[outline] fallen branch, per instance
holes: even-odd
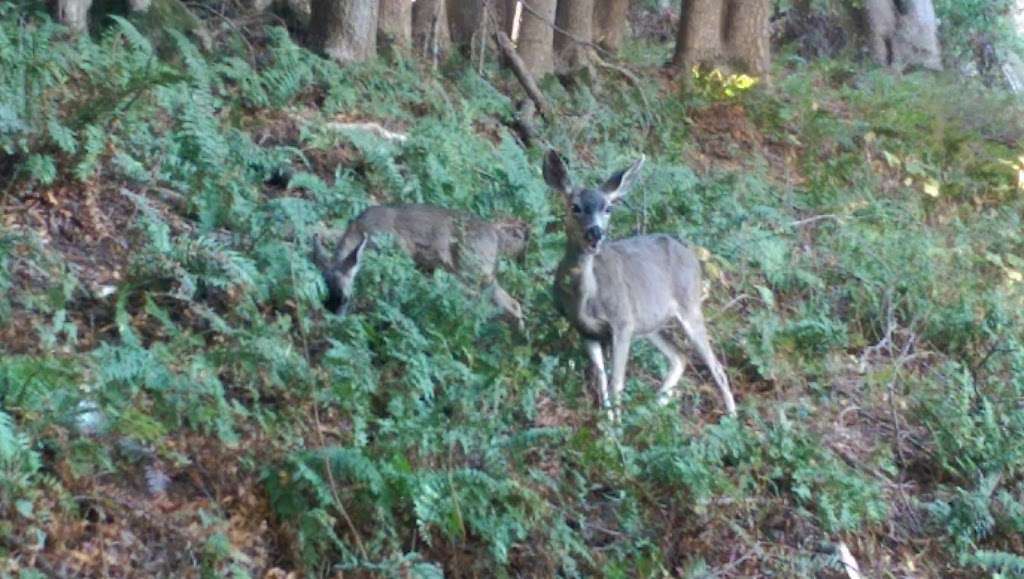
[[[504,31],[497,29],[494,36],[499,48],[508,60],[515,75],[537,107],[538,111],[544,119],[550,122],[550,108],[543,94],[516,51],[512,41]]]
[[[798,227],[818,222],[824,220],[834,220],[838,222],[841,221],[840,217],[834,214],[823,214],[795,221],[788,224],[789,227]]]
[[[523,99],[518,103],[515,117],[511,125],[520,141],[527,147],[531,146],[536,140],[537,136],[537,131],[534,125],[534,116],[536,111],[536,107],[533,100],[527,99]]]
[[[839,548],[840,558],[845,568],[846,573],[849,579],[863,579],[863,576],[860,571],[859,566],[845,542],[840,541],[838,546]]]
[[[387,140],[403,143],[409,139],[407,135],[391,131],[376,123],[370,122],[330,122],[325,124],[326,128],[338,131],[356,130],[368,132]]]

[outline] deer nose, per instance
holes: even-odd
[[[598,226],[592,226],[587,228],[584,234],[586,241],[593,243],[595,243],[601,240],[603,236],[602,229]]]

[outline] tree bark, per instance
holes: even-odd
[[[494,7],[494,12],[498,23],[499,29],[505,32],[511,38],[513,26],[513,22],[515,15],[515,9],[517,0],[491,0],[491,3]]]
[[[539,79],[554,72],[553,45],[554,31],[551,25],[555,21],[557,0],[529,0],[525,2],[529,8],[524,8],[517,47],[517,51],[523,62],[526,69],[534,78]]]
[[[451,40],[454,45],[469,47],[473,41],[474,36],[479,26],[483,8],[483,0],[447,0],[447,8]]]
[[[772,0],[733,0],[728,6],[726,37],[727,54],[732,62],[745,72],[761,77],[767,76],[770,71],[771,58],[770,49],[770,21],[772,6]]]
[[[772,0],[682,0],[681,14],[675,51],[672,62],[674,66],[683,68],[687,72],[695,65],[724,68],[728,70],[736,69],[759,76],[768,75],[770,68],[770,31],[769,27],[772,5]]]
[[[411,44],[412,32],[412,3],[408,0],[380,0],[377,30],[377,41],[379,48],[392,47],[402,50],[407,50]]]
[[[715,65],[721,60],[724,53],[722,33],[725,20],[725,5],[723,0],[682,0],[680,12],[680,17],[675,50],[672,60],[672,65],[683,69],[685,74],[695,65]]]
[[[361,62],[376,56],[376,46],[378,9],[377,0],[312,0],[311,5],[311,13],[309,39],[312,47],[319,52],[341,63]]]
[[[894,61],[892,46],[893,39],[896,31],[896,8],[891,0],[864,0],[865,16],[869,33],[869,47],[873,60],[881,66],[891,66]]]
[[[73,32],[78,33],[85,32],[88,27],[88,12],[93,0],[57,0],[55,7],[56,11],[56,19],[70,28]]]
[[[553,45],[558,69],[562,72],[572,73],[581,69],[590,67],[593,60],[593,49],[591,45],[593,38],[593,24],[594,0],[558,0],[555,21],[558,28],[566,32],[556,30],[553,41]]]
[[[899,72],[908,67],[919,66],[927,69],[942,70],[941,53],[937,30],[938,23],[931,0],[875,0],[865,0],[864,14],[867,25],[869,46],[872,57],[877,64],[889,67]]]
[[[414,52],[426,58],[441,59],[449,51],[451,43],[446,5],[445,0],[417,0],[413,5],[412,14],[413,18],[412,31]]]
[[[604,49],[612,53],[617,53],[622,45],[624,33],[629,7],[629,0],[594,0],[593,29],[593,40]]]

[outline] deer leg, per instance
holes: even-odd
[[[517,326],[520,331],[524,331],[525,327],[523,314],[521,305],[496,282],[492,283],[492,292],[491,297],[496,306],[508,314],[511,318],[515,320]]]
[[[667,405],[677,394],[675,388],[684,371],[685,365],[685,357],[679,348],[666,336],[659,333],[655,333],[648,336],[649,341],[658,348],[664,356],[668,359],[670,366],[659,392],[658,403],[663,406]]]
[[[617,329],[613,329],[612,338],[612,405],[617,421],[621,416],[621,401],[624,388],[626,368],[628,360],[630,346],[633,335],[633,328],[628,326]]]
[[[698,353],[708,367],[719,389],[729,415],[736,415],[735,403],[732,395],[727,376],[723,368],[716,358],[709,342],[702,314],[698,311],[687,316],[679,315],[679,319],[688,337],[697,349]]]
[[[614,421],[614,413],[610,402],[607,376],[605,368],[602,346],[600,342],[596,340],[585,340],[585,346],[592,365],[598,376],[600,391],[599,393],[602,407],[607,411],[609,419]]]

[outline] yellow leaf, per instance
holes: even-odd
[[[735,77],[735,85],[742,90],[748,89],[755,85],[758,81],[758,79],[744,74],[742,74]]]
[[[1015,283],[1019,283],[1024,281],[1024,275],[1019,271],[1009,268],[1005,268],[1005,273],[1007,277],[1011,282]]]
[[[864,141],[869,144],[874,142],[877,138],[877,135],[872,131],[868,131],[864,136]]]
[[[705,248],[701,246],[694,246],[694,252],[700,261],[704,262],[708,261],[711,257],[710,251]]]
[[[925,194],[935,198],[939,197],[940,191],[940,185],[935,179],[930,179],[924,183],[923,187],[923,191]]]

